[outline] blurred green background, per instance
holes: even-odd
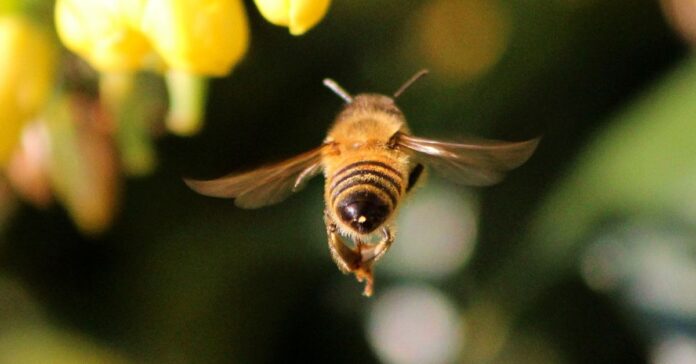
[[[0,241],[0,362],[286,363],[292,361],[342,363],[696,363],[696,65],[689,43],[696,5],[690,0],[555,0],[549,1],[503,0],[334,1],[325,19],[305,36],[295,37],[263,20],[251,2],[245,2],[252,32],[249,53],[230,76],[212,81],[205,128],[193,138],[165,136],[157,140],[158,165],[152,175],[126,179],[113,226],[99,236],[82,235],[59,204],[41,210],[24,203],[3,220]],[[291,156],[319,145],[343,102],[320,83],[329,76],[351,92],[391,93],[421,67],[432,72],[397,100],[417,135],[452,138],[472,134],[494,139],[519,140],[544,135],[538,150],[528,162],[495,187],[476,189],[452,185],[435,175],[401,208],[396,243],[376,270],[376,296],[361,297],[361,286],[351,277],[341,275],[329,257],[322,217],[323,204],[320,178],[281,204],[258,210],[241,210],[229,201],[197,196],[182,183],[181,177],[209,178]]]

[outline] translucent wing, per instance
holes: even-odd
[[[194,180],[184,179],[185,183],[196,192],[212,197],[235,198],[235,205],[244,208],[256,208],[280,202],[292,193],[302,188],[309,179],[321,171],[321,152],[325,145],[314,149],[284,161],[247,172],[228,175],[217,179],[209,180]]]
[[[540,138],[519,142],[508,142],[482,139],[468,141],[464,143],[445,142],[416,137],[399,133],[394,138],[397,146],[414,152],[414,156],[425,164],[430,166],[447,178],[459,183],[470,185],[481,186],[494,184],[500,181],[506,172],[519,166],[529,159],[537,146]]]

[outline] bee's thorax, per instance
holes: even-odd
[[[338,142],[347,147],[363,144],[385,144],[397,131],[406,132],[406,126],[404,116],[391,98],[383,95],[362,94],[356,96],[351,103],[346,105],[337,117],[335,122],[328,134],[330,139]]]

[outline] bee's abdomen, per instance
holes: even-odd
[[[338,217],[345,223],[361,234],[370,233],[384,222],[395,208],[403,191],[403,177],[400,172],[386,163],[374,160],[366,160],[349,164],[334,173],[331,179],[328,192],[331,200],[331,204],[335,210]]]

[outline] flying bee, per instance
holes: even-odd
[[[405,82],[391,97],[379,94],[360,94],[353,96],[331,79],[325,79],[323,83],[347,103],[339,113],[324,142],[316,148],[284,161],[243,173],[238,173],[207,181],[185,180],[192,189],[204,195],[234,199],[237,206],[244,208],[256,208],[276,203],[302,188],[309,179],[323,172],[325,179],[325,205],[324,216],[331,255],[340,270],[346,274],[353,273],[360,282],[365,281],[363,295],[370,296],[373,290],[373,266],[389,249],[394,241],[393,221],[397,208],[423,175],[425,167],[430,167],[455,182],[475,186],[491,185],[501,180],[504,173],[523,164],[531,155],[537,146],[539,139],[517,142],[507,142],[481,139],[462,142],[448,142],[417,137],[411,134],[403,114],[394,101],[419,78],[428,73],[423,69]],[[351,239],[353,244],[347,244],[345,239]]]

